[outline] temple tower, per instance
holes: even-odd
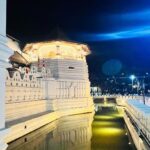
[[[80,107],[82,106],[78,103],[74,101],[76,99],[83,102],[86,106],[86,104],[92,105],[91,101],[90,90],[90,83],[88,73],[88,66],[86,60],[86,56],[91,53],[87,45],[85,44],[78,43],[69,41],[59,40],[53,40],[55,41],[51,41],[35,43],[27,44],[24,49],[23,51],[27,54],[29,58],[28,59],[30,62],[32,66],[38,66],[39,70],[44,67],[51,75],[50,77],[48,76],[44,79],[42,80],[46,80],[45,84],[46,94],[47,99],[56,99],[61,101],[58,101],[58,108],[69,107],[67,103],[65,104],[64,104],[67,99],[72,100],[73,105],[73,101],[75,102],[74,107]],[[53,78],[55,82],[53,84],[52,81],[48,82],[48,78]]]

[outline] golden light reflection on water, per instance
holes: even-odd
[[[116,136],[124,133],[124,130],[122,129],[112,127],[108,127],[104,128],[105,127],[98,129],[98,128],[93,130],[93,134],[96,133],[94,134],[99,134],[105,136],[109,136],[116,135]]]
[[[100,115],[101,116],[97,116],[93,117],[96,119],[100,119],[107,120],[107,119],[111,120],[115,118],[116,117],[112,116]]]
[[[105,126],[103,127],[112,126],[116,123],[105,121],[101,121],[103,122],[98,121],[94,121],[93,126],[94,127],[98,127],[98,126],[100,127]]]
[[[133,149],[132,145],[129,145],[129,139],[126,133],[127,132],[124,125],[123,114],[118,112],[120,112],[120,111],[110,108],[104,107],[106,108],[104,108],[96,113],[92,126],[92,134],[93,132],[92,141],[92,150],[133,150]]]

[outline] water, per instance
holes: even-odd
[[[112,108],[103,108],[103,109],[94,115],[93,113],[84,114],[64,117],[45,126],[19,139],[9,144],[9,146],[7,150],[134,150],[133,144],[129,137],[126,129],[124,123],[122,116],[119,114],[117,110],[113,110]]]
[[[92,140],[92,149],[95,150],[134,150],[135,148],[132,140],[125,125],[123,118],[123,113],[118,113],[118,109],[117,111],[116,109],[111,107],[110,108],[104,107],[106,108],[102,108],[102,110],[97,112],[94,117],[94,120],[92,124],[92,128],[93,136],[91,142]]]

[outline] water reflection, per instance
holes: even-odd
[[[128,135],[129,134],[127,129],[126,129],[122,114],[118,113],[118,110],[117,110],[113,108],[103,107],[103,109],[96,113],[92,126],[93,137],[92,138],[92,149],[95,150],[134,150],[135,148],[133,143],[130,137],[126,135]]]
[[[11,143],[10,144],[7,150],[133,150],[134,148],[132,142],[128,136],[127,131],[125,128],[124,122],[122,117],[118,112],[117,110],[116,110],[104,108],[102,110],[98,112],[95,116],[92,113],[79,115],[69,116],[62,118],[47,125]],[[94,122],[93,120],[94,117]]]
[[[49,149],[56,150],[90,150],[91,148],[91,144],[92,130],[91,126],[93,119],[93,114],[89,113],[89,114],[76,115],[72,116],[68,116],[53,122],[48,125],[45,126],[40,129],[29,134],[15,141],[10,144],[7,150],[51,150]]]

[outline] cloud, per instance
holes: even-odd
[[[80,40],[88,41],[88,42],[92,41],[90,42],[104,41],[111,40],[126,39],[134,38],[143,37],[150,37],[150,26],[142,26],[140,27],[135,27],[128,30],[118,31],[119,32],[105,33],[93,33],[95,34],[91,33],[92,34],[88,33],[82,33],[78,35],[80,36],[78,36]]]
[[[144,10],[136,12],[125,13],[120,15],[120,14],[115,16],[116,18],[120,18],[121,16],[122,19],[129,20],[133,21],[138,20],[142,21],[145,20],[147,21],[150,20],[150,9],[145,9],[147,10]]]

